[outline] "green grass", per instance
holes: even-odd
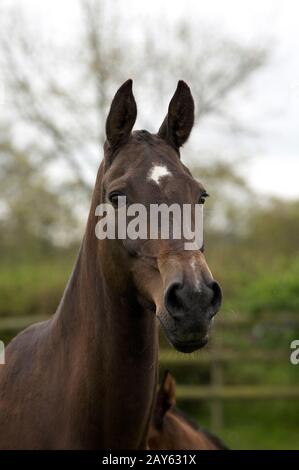
[[[232,449],[239,450],[277,450],[284,449],[299,450],[298,423],[299,425],[299,401],[270,400],[264,401],[263,400],[253,401],[247,401],[225,402],[223,410],[223,428],[216,434]],[[180,402],[178,406],[194,417],[200,426],[205,428],[211,430],[210,417],[210,408],[209,403],[194,404],[192,405],[186,403]]]
[[[40,260],[33,263],[10,264],[8,263],[1,264],[0,271],[0,316],[4,317],[11,316],[42,314],[49,315],[55,312],[68,278],[71,272],[73,260],[69,259],[60,259],[56,258],[51,260]]]

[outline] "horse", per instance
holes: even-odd
[[[198,250],[184,250],[183,240],[139,239],[104,237],[100,239],[95,235],[98,205],[103,204],[113,207],[116,218],[122,198],[126,196],[129,206],[136,202],[146,204],[161,202],[167,204],[171,202],[195,204],[203,202],[206,192],[180,160],[180,148],[187,140],[194,123],[194,102],[188,85],[180,80],[170,102],[167,114],[157,134],[132,130],[138,113],[130,78],[119,88],[114,97],[106,121],[106,140],[104,144],[104,157],[99,167],[92,198],[86,229],[75,265],[56,312],[48,321],[33,325],[16,336],[6,349],[6,365],[0,368],[0,449],[145,449],[157,382],[158,342],[158,325],[161,325],[169,341],[180,351],[190,352],[205,346],[212,318],[220,308],[222,290],[210,272],[201,246]]]
[[[150,450],[227,450],[228,448],[219,438],[208,431],[197,426],[197,424],[180,410],[175,407],[176,400],[175,380],[168,370],[165,373],[157,395],[155,408],[153,414],[148,437],[148,445]]]

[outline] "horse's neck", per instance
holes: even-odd
[[[153,312],[144,311],[137,302],[131,301],[135,292],[130,291],[126,295],[119,293],[109,285],[101,273],[102,267],[96,265],[98,260],[95,256],[91,256],[88,261],[85,255],[85,248],[83,243],[74,269],[67,286],[54,321],[55,327],[63,332],[65,340],[76,344],[76,351],[87,349],[88,359],[91,365],[99,366],[103,357],[108,356],[114,359],[119,355],[122,360],[120,366],[126,366],[126,358],[131,361],[144,362],[145,357],[150,361],[157,348],[157,335],[156,322]]]
[[[96,249],[96,244],[101,242],[95,238],[93,218],[95,208],[93,202],[85,235],[75,267],[54,320],[54,329],[60,332],[63,343],[64,354],[70,358],[66,361],[76,377],[75,386],[84,391],[88,401],[86,407],[91,415],[91,420],[101,428],[108,446],[112,445],[108,438],[113,436],[113,446],[120,446],[143,445],[150,417],[156,382],[157,360],[157,337],[156,322],[152,312],[143,311],[136,302],[132,309],[131,292],[124,293],[120,296],[104,275],[103,270],[105,269]],[[144,433],[141,442],[137,442]],[[82,414],[87,411],[82,409]]]
[[[55,323],[63,327],[64,334],[71,339],[75,337],[76,341],[80,340],[77,348],[87,340],[89,350],[93,350],[89,341],[92,341],[96,355],[96,363],[99,363],[99,353],[109,353],[110,356],[119,352],[124,360],[126,355],[137,354],[139,360],[141,352],[155,351],[157,343],[153,344],[153,333],[156,329],[156,322],[153,312],[144,311],[136,299],[136,295],[130,282],[118,282],[117,275],[122,279],[122,269],[120,260],[117,256],[111,257],[109,250],[109,242],[96,239],[95,228],[96,223],[95,212],[96,207],[101,201],[101,181],[102,175],[100,170],[95,187],[90,212],[84,237],[74,269],[66,288],[55,319]]]

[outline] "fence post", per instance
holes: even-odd
[[[210,369],[210,382],[212,389],[217,389],[223,385],[223,366],[222,361],[220,356],[221,352],[221,346],[219,337],[214,337],[212,341],[212,346],[211,350],[212,358]],[[223,402],[221,398],[212,398],[210,407],[211,415],[211,428],[213,432],[218,433],[222,431],[223,425]]]

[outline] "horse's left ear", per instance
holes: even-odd
[[[194,122],[194,101],[189,86],[184,81],[180,80],[178,83],[177,88],[169,104],[168,113],[161,126],[158,132],[158,135],[178,149],[180,147],[186,142],[191,132]]]
[[[106,122],[106,135],[108,143],[111,148],[115,148],[125,143],[129,138],[137,116],[137,108],[132,89],[132,80],[129,79],[120,87],[114,96]]]

